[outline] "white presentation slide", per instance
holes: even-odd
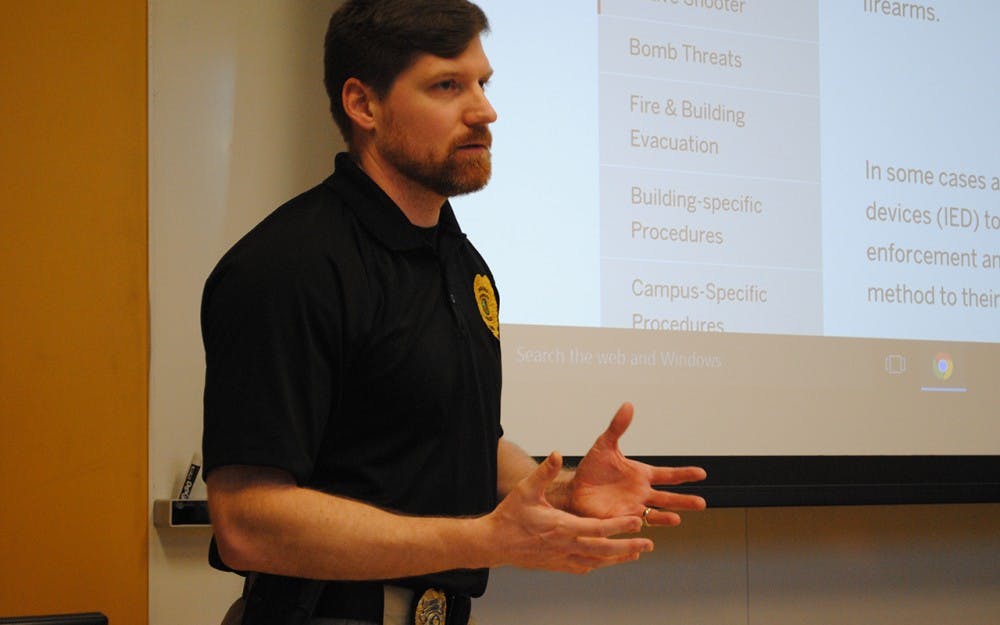
[[[1000,454],[1000,344],[1000,85],[998,78],[1000,4],[975,0],[921,3],[880,0],[549,0],[542,2],[483,0],[492,28],[483,43],[496,73],[487,91],[500,117],[494,126],[494,178],[484,191],[452,200],[461,223],[496,273],[503,323],[505,428],[533,452],[583,453],[620,401],[635,401],[638,415],[626,451],[648,455]]]

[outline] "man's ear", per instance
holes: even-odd
[[[377,98],[373,90],[356,78],[350,78],[345,81],[342,90],[342,101],[344,109],[349,119],[361,130],[366,132],[374,129],[376,122]]]

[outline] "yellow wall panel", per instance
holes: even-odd
[[[0,615],[101,610],[115,623],[144,623],[147,619],[147,397],[148,379],[146,3],[120,0],[102,2],[6,3],[0,26],[0,186],[0,298],[0,475],[5,486],[0,511]]]

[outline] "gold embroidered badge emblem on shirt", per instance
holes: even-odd
[[[499,314],[498,305],[494,289],[488,277],[484,275],[476,274],[474,281],[474,290],[476,299],[480,313],[485,324],[496,338],[499,339]]]

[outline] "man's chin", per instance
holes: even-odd
[[[474,193],[479,191],[486,187],[488,183],[488,179],[481,182],[460,187],[456,187],[454,193],[448,194],[448,197],[455,197]]]
[[[484,156],[468,161],[453,169],[452,174],[448,178],[446,185],[451,192],[443,194],[450,197],[472,193],[480,190],[486,186],[491,177],[491,161],[488,153]]]

